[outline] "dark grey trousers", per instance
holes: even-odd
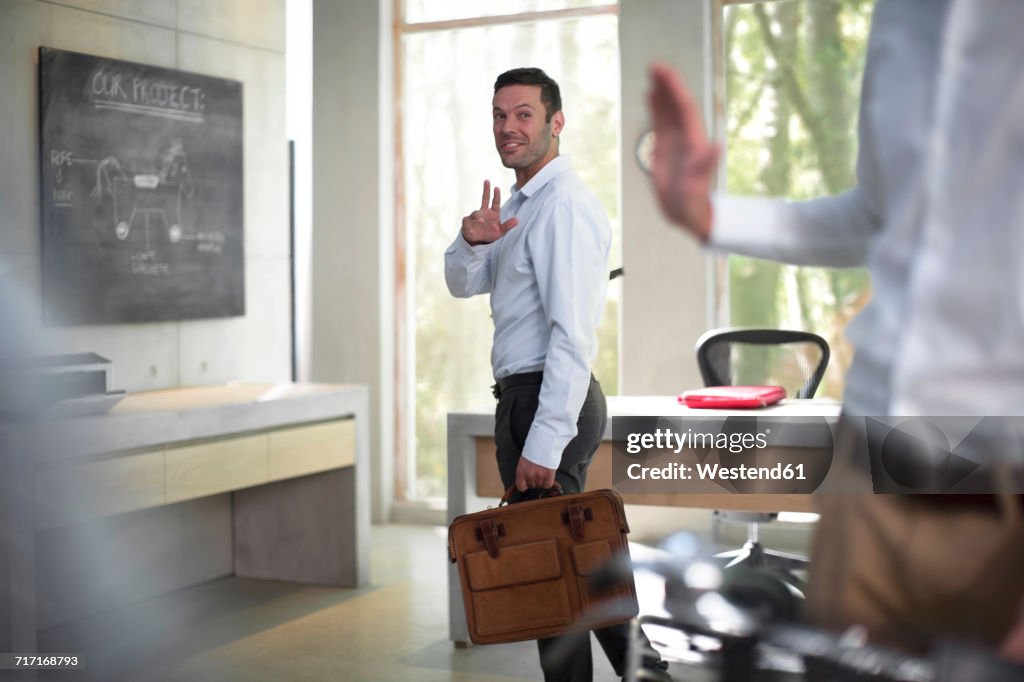
[[[506,489],[515,482],[515,473],[524,443],[537,410],[542,377],[541,372],[518,376],[525,382],[497,391],[495,438],[497,447],[496,458],[503,484]],[[607,405],[600,385],[593,376],[577,423],[578,433],[565,449],[555,476],[566,494],[583,491],[589,466],[601,441],[607,421]],[[537,640],[545,682],[591,682],[593,674],[590,640],[586,633]],[[593,631],[618,676],[623,675],[628,641],[628,623]],[[530,490],[512,495],[511,503],[535,498],[540,490]]]

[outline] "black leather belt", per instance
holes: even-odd
[[[502,393],[516,386],[533,385],[540,385],[543,380],[543,371],[537,371],[535,372],[530,372],[515,374],[496,380],[496,382],[492,387],[492,393],[496,399],[500,398]]]

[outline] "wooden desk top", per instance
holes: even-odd
[[[674,396],[611,396],[607,398],[610,417],[653,416],[705,421],[715,421],[737,416],[749,416],[768,421],[807,417],[831,423],[838,421],[842,403],[829,399],[801,400],[787,400],[773,406],[751,410],[725,410],[693,409],[680,405]],[[757,511],[789,511],[810,512],[815,510],[814,496],[809,494],[727,493],[709,485],[705,493],[623,493],[624,502],[634,504]],[[493,412],[479,411],[449,414],[449,438],[453,437],[452,427],[461,430],[461,435],[475,437],[474,491],[479,497],[498,498],[503,492],[494,458],[493,430],[494,426]],[[612,487],[611,419],[603,443],[596,454],[588,476],[588,489]],[[820,449],[823,455],[832,443],[803,442],[806,429],[791,428],[786,437],[789,447]],[[818,437],[819,431],[809,435],[813,440]]]
[[[675,396],[609,396],[607,400],[610,417],[619,416],[654,416],[702,418],[738,416],[769,417],[814,417],[833,418],[838,416],[841,409],[841,403],[832,399],[784,400],[775,405],[753,409],[693,409],[680,404]]]

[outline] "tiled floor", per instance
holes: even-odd
[[[438,527],[385,525],[373,528],[373,586],[361,590],[351,590],[229,578],[191,588],[46,632],[45,640],[55,651],[70,642],[85,658],[87,671],[53,673],[52,680],[293,681],[470,681],[493,682],[542,679],[533,642],[455,649],[447,639],[446,530]],[[617,679],[595,642],[595,681],[604,682]],[[685,679],[707,679],[688,672]]]

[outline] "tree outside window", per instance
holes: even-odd
[[[733,194],[783,197],[798,200],[839,193],[855,185],[856,130],[860,88],[873,0],[781,0],[754,4],[732,4],[725,7],[721,23],[724,54],[726,169],[726,189]],[[832,360],[818,394],[840,398],[853,350],[844,336],[846,325],[870,298],[870,281],[865,269],[829,269],[790,266],[738,256],[728,256],[727,295],[718,304],[727,304],[730,325],[794,328],[814,331],[826,338],[832,348]]]

